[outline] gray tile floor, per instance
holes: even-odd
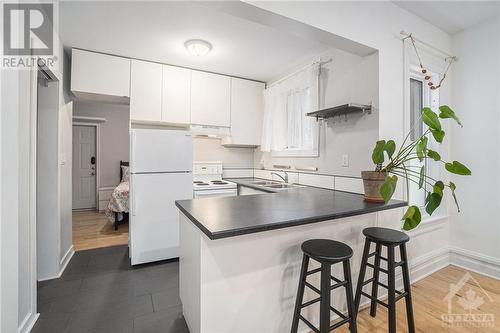
[[[77,252],[73,257],[61,278],[38,283],[38,310],[41,314],[32,332],[37,333],[98,333],[127,333],[131,332],[140,333],[152,332],[159,333],[190,333],[182,315],[181,304],[179,297],[179,269],[177,260],[167,261],[155,264],[130,267],[127,246],[108,248]]]

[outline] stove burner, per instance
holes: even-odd
[[[200,182],[201,183],[196,183],[197,186],[205,186],[210,185],[208,183]]]
[[[205,182],[202,181],[193,181],[194,184],[201,184]]]
[[[212,181],[212,184],[217,185],[225,185],[229,183],[222,181],[221,181]]]

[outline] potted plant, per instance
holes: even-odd
[[[440,205],[445,191],[449,189],[459,212],[460,210],[455,192],[457,186],[451,181],[447,183],[427,175],[425,165],[416,168],[409,163],[414,160],[425,161],[444,164],[444,169],[453,174],[460,175],[471,175],[471,171],[463,164],[457,161],[447,162],[442,160],[440,154],[428,147],[429,136],[441,145],[445,135],[441,125],[440,119],[453,119],[458,125],[462,126],[461,122],[452,109],[446,105],[441,105],[439,109],[439,115],[427,107],[422,109],[421,119],[428,127],[420,137],[413,141],[409,140],[412,130],[406,136],[398,150],[394,140],[383,140],[377,141],[371,157],[376,166],[376,171],[362,171],[365,193],[365,200],[372,202],[388,202],[395,192],[399,176],[404,179],[408,191],[410,182],[417,184],[419,188],[427,192],[425,203],[425,210],[430,216]],[[418,226],[421,220],[421,212],[417,206],[411,205],[402,217],[404,230],[410,230]],[[429,186],[430,191],[425,188],[424,184]]]

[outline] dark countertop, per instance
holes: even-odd
[[[212,240],[283,228],[359,215],[406,206],[407,202],[396,200],[392,200],[387,204],[364,202],[361,194],[310,187],[309,186],[276,192],[232,197],[218,197],[176,201],[176,206],[204,233]],[[227,179],[247,187],[248,183],[260,179],[246,178],[239,179]],[[250,186],[257,189],[261,187]]]

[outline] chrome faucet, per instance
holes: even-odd
[[[282,179],[285,183],[288,183],[288,173],[285,171],[281,171],[284,173],[284,177],[281,175],[275,172],[271,172],[271,175],[273,175],[273,174],[277,176]]]

